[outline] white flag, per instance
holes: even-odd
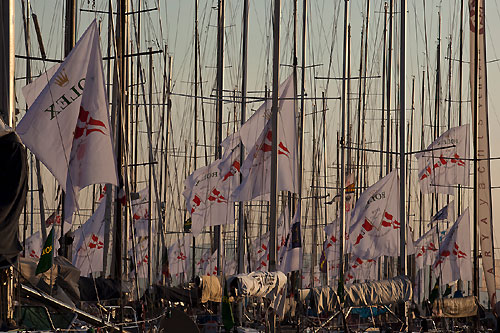
[[[325,226],[325,233],[326,239],[323,246],[324,253],[327,261],[337,261],[339,257],[339,244],[338,240],[340,231],[339,228],[339,224],[336,220],[331,223]]]
[[[376,259],[361,259],[357,257],[353,257],[350,261],[347,272],[345,276],[345,284],[351,284],[355,282],[363,282],[377,279],[378,268]]]
[[[40,80],[47,80],[48,76],[39,78],[34,85],[22,89],[27,101],[34,101],[17,127],[17,131],[25,145],[41,160],[54,176],[67,194],[65,202],[66,221],[70,222],[73,213],[77,208],[79,190],[91,184],[104,183],[118,184],[109,123],[108,107],[102,66],[97,23],[94,21],[50,79],[37,98],[33,98],[40,90]]]
[[[300,201],[297,206],[297,210],[292,221],[289,232],[287,236],[285,244],[283,248],[284,253],[283,258],[280,264],[280,271],[286,274],[293,271],[300,270],[302,267],[302,262],[303,252],[301,232],[301,206]]]
[[[132,199],[133,224],[130,226],[134,228],[134,233],[135,237],[139,238],[149,236],[149,220],[148,201],[149,187],[147,187],[137,193],[137,198]],[[132,237],[132,234],[129,236]]]
[[[451,185],[459,184],[464,185],[469,185],[469,124],[452,128],[447,131],[427,147],[427,151],[416,154],[419,165],[419,180],[422,193],[435,193],[454,194],[454,189]],[[442,149],[438,148],[449,147]]]
[[[81,270],[81,276],[88,276],[92,273],[103,271],[104,242],[105,228],[104,222],[106,201],[103,199],[94,213],[80,228],[75,231],[73,258],[73,265]]]
[[[277,241],[276,245],[277,249],[277,264],[281,263],[284,257],[285,253],[286,238],[289,233],[289,209],[285,206],[280,215],[277,222]],[[270,234],[269,232],[261,236],[258,244],[261,246],[256,250],[259,255],[259,259],[257,263],[256,271],[268,271],[269,267],[270,256],[269,251],[269,246]]]
[[[181,238],[168,249],[168,259],[169,271],[172,276],[178,277],[188,272],[190,267],[189,263],[191,258],[190,252],[192,236],[191,234],[187,234],[187,235]]]
[[[199,235],[204,226],[211,226],[227,224],[234,222],[234,204],[228,201],[229,194],[237,186],[239,179],[239,150],[235,149],[233,154],[229,154],[225,159],[217,160],[208,166],[204,167],[198,169],[185,180],[185,190],[183,194],[186,200],[187,208],[191,215],[192,221],[192,227],[191,231],[194,236]]]
[[[435,275],[441,277],[440,284],[444,285],[459,279],[467,281],[472,281],[472,264],[470,256],[471,252],[470,233],[470,222],[469,209],[467,208],[450,229],[443,240],[437,257],[432,267]]]
[[[260,196],[270,193],[270,179],[272,144],[272,134],[271,122],[265,115],[265,111],[258,111],[240,128],[240,136],[243,143],[250,150],[242,165],[241,172],[243,176],[243,181],[234,191],[230,197],[231,201],[248,201]],[[278,120],[278,190],[298,193],[298,173],[296,115],[293,80],[289,78],[282,86],[283,90],[280,96]]]
[[[398,222],[399,218],[399,185],[397,171],[393,171],[363,192],[357,201],[351,216],[351,225],[349,229],[349,236],[347,244],[348,252],[354,256],[363,259],[373,259],[383,255],[392,256],[396,256],[400,254],[399,245],[400,222]]]
[[[439,250],[439,237],[438,233],[437,226],[435,226],[423,235],[415,244],[415,248],[416,252],[415,259],[417,271],[421,269],[426,265],[432,265],[437,257]]]
[[[39,231],[34,233],[29,237],[25,239],[24,250],[25,256],[26,258],[39,259],[42,251],[42,239]]]
[[[148,278],[148,268],[149,270],[148,264],[150,259],[148,254],[149,240],[148,238],[144,238],[137,243],[136,243],[134,248],[130,247],[129,254],[132,258],[135,263],[135,269],[130,272],[130,278],[133,279],[135,278],[135,274],[137,271],[137,278],[142,279]],[[133,251],[135,249],[135,257]]]
[[[217,260],[218,254],[218,250],[215,250],[206,263],[204,268],[203,271],[204,274],[210,276],[216,276],[218,273]]]

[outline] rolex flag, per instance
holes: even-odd
[[[104,242],[105,228],[104,220],[105,218],[105,211],[106,201],[103,199],[94,213],[81,227],[74,232],[75,236],[74,240],[73,265],[79,269],[81,273],[81,276],[88,276],[92,273],[103,271]]]
[[[243,177],[241,184],[231,193],[230,201],[247,201],[266,194],[270,193],[270,175],[273,131],[272,133],[270,114],[266,110],[261,108],[241,127],[240,134],[241,140],[249,152],[242,165],[241,170]],[[289,78],[281,84],[279,94],[278,119],[278,176],[277,185],[279,191],[289,191],[295,193],[299,193],[298,182],[298,173],[296,115],[293,79]]]
[[[435,226],[428,231],[416,241],[415,246],[416,252],[415,257],[416,267],[417,271],[421,269],[426,265],[431,265],[434,263],[435,259],[438,254],[439,250],[439,238],[437,226]]]
[[[347,244],[348,253],[363,259],[374,259],[383,255],[392,256],[396,256],[400,253],[399,248],[399,235],[400,231],[399,214],[399,185],[397,170],[393,171],[363,192],[357,201],[351,216],[351,224],[349,230],[349,236]]]
[[[440,247],[439,252],[432,267],[436,277],[441,277],[440,284],[445,285],[451,282],[459,279],[467,281],[472,281],[472,264],[470,255],[471,253],[470,222],[469,209],[467,208],[450,229],[443,240]]]
[[[451,185],[458,184],[465,185],[469,185],[469,124],[452,128],[447,131],[428,146],[426,151],[416,154],[419,165],[419,180],[422,193],[435,193],[454,194],[454,189]]]
[[[41,80],[47,81],[49,75],[40,77],[37,81],[23,89],[26,101],[34,101],[17,127],[17,131],[23,142],[44,164],[54,176],[67,195],[65,202],[66,221],[71,222],[72,215],[77,208],[79,190],[91,184],[104,183],[118,184],[109,122],[108,107],[102,65],[97,22],[93,21],[73,49],[51,77],[40,93]]]

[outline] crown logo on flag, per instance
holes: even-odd
[[[64,71],[64,68],[54,80],[57,85],[61,87],[63,87],[68,84],[69,81],[68,77]]]

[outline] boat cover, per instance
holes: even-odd
[[[5,126],[0,119],[0,174],[2,179],[0,189],[0,232],[2,235],[2,240],[0,243],[0,267],[4,267],[9,266],[16,261],[18,255],[22,248],[18,238],[19,228],[19,217],[25,204],[27,191],[27,157],[26,150],[22,144],[17,134]]]
[[[221,276],[210,276],[204,275],[198,278],[198,282],[199,281],[198,285],[201,289],[201,303],[205,303],[208,301],[217,302],[221,302],[223,294],[222,293],[222,285],[223,285],[222,281],[223,277]]]
[[[410,301],[412,298],[412,285],[410,279],[405,276],[399,276],[391,279],[379,281],[373,281],[345,286],[345,295],[344,306],[349,307],[379,305],[388,305],[400,302]]]
[[[120,298],[120,289],[119,282],[116,280],[99,277],[98,278],[80,277],[78,283],[81,297],[81,301],[85,301],[96,302],[99,300],[115,300]]]
[[[59,256],[54,258],[54,265],[47,271],[38,275],[35,275],[37,265],[37,261],[30,258],[25,258],[21,257],[19,261],[20,265],[20,271],[23,278],[30,282],[30,284],[38,287],[44,289],[40,282],[41,282],[50,288],[50,283],[60,286],[72,300],[74,302],[80,301],[80,292],[78,284],[78,281],[80,277],[80,270],[73,266],[70,261],[63,257]]]
[[[248,274],[240,274],[229,277],[228,280],[231,290],[235,290],[235,296],[242,297],[252,296],[257,297],[266,297],[273,300],[276,296],[286,284],[287,278],[285,274],[281,272],[264,272],[258,271],[256,272],[252,272]]]
[[[317,288],[303,289],[299,289],[297,295],[297,299],[299,302],[303,302],[307,300],[310,302],[310,305],[317,314],[320,314],[324,312],[333,312],[335,309],[337,295],[334,288],[330,287],[315,287]]]
[[[443,317],[456,318],[476,316],[478,313],[478,304],[476,296],[470,296],[468,297],[457,298],[443,299],[439,299],[433,302],[433,314],[436,316]]]

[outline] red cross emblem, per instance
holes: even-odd
[[[191,214],[195,213],[196,207],[200,206],[201,202],[201,200],[199,196],[197,195],[196,194],[192,200],[192,203],[194,203],[194,205],[191,210]]]
[[[266,135],[265,139],[263,143],[259,149],[263,151],[264,152],[271,152],[272,150],[272,132],[273,131],[269,130]],[[286,146],[280,141],[278,145],[278,155],[284,155],[287,157],[289,157],[290,152]]]
[[[181,251],[180,250],[178,257],[177,255],[177,259],[182,260],[182,261],[186,259],[188,257]]]
[[[364,234],[367,232],[370,232],[373,228],[373,226],[366,218],[364,222],[362,225],[362,228],[366,231],[361,230],[360,234],[357,237],[356,241],[354,245],[360,244],[358,243],[364,238]]]
[[[208,196],[208,200],[211,201],[215,201],[218,203],[227,203],[227,199],[221,194],[222,193],[215,188],[211,191],[209,198]]]
[[[29,255],[30,257],[35,258],[39,258],[39,257],[34,250],[31,250],[30,254]]]
[[[103,247],[103,242],[99,241],[99,237],[94,234],[92,234],[91,239],[88,245],[90,247],[88,248],[93,248],[102,249]]]
[[[396,220],[394,219],[393,215],[390,214],[386,212],[384,212],[384,217],[381,223],[382,226],[385,227],[393,227],[393,229],[399,229],[400,227],[400,223]]]
[[[87,136],[93,132],[99,132],[104,135],[103,129],[107,129],[105,125],[102,121],[95,119],[90,116],[89,112],[85,110],[81,105],[77,123],[74,134],[74,139],[77,139],[83,136]]]
[[[233,176],[238,172],[240,172],[240,165],[239,161],[234,161],[231,166],[230,172],[229,170],[224,176],[222,181],[226,181],[229,178]]]

